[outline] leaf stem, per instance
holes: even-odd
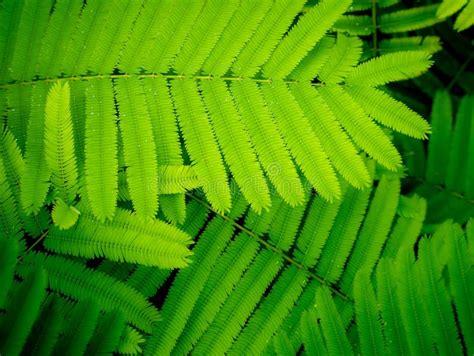
[[[324,285],[331,289],[334,293],[340,297],[345,301],[352,302],[350,298],[332,285],[327,283],[325,280],[311,271],[304,265],[294,260],[281,250],[274,246],[264,239],[260,237],[252,231],[236,222],[232,219],[225,215],[216,211],[206,202],[200,198],[191,193],[187,192],[186,191],[186,195],[193,199],[214,213],[233,225],[238,229],[255,239],[264,246],[268,249],[281,256],[284,260],[302,270],[308,273],[309,276],[316,280],[322,285]]]

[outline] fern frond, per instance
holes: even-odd
[[[473,16],[474,18],[474,1],[470,0],[468,4],[465,7],[460,13],[457,18],[455,22],[454,27],[457,31],[463,31],[472,26],[474,23]]]
[[[130,355],[137,355],[142,353],[142,349],[140,345],[145,342],[145,339],[138,331],[131,327],[126,326],[120,338],[116,351],[121,354]]]
[[[121,1],[116,3],[107,3],[100,2],[87,4],[86,8],[82,12],[80,26],[85,24],[90,20],[93,24],[89,29],[90,36],[85,38],[80,35],[78,40],[83,40],[87,50],[82,52],[95,53],[92,56],[80,55],[74,67],[73,73],[84,73],[89,70],[99,74],[111,73],[117,63],[117,59],[126,43],[141,43],[138,41],[129,41],[130,29],[136,20],[139,13],[143,10],[141,2],[131,1]],[[135,54],[135,58],[141,59],[139,49],[146,54],[147,48],[143,46],[138,48]]]
[[[306,272],[301,270],[294,266],[291,266],[284,270],[268,295],[247,323],[245,328],[240,334],[227,353],[230,355],[241,355],[244,353],[257,354],[261,354],[266,345],[267,340],[276,332],[286,316],[287,316],[306,284],[307,278]]]
[[[36,268],[27,276],[25,281],[20,285],[16,289],[11,301],[6,305],[7,313],[2,316],[2,320],[0,320],[2,332],[6,332],[3,336],[5,341],[0,347],[1,354],[18,355],[21,351],[31,329],[36,319],[40,312],[41,303],[45,297],[48,278],[46,272],[41,268]],[[15,304],[11,303],[15,300]]]
[[[27,132],[31,114],[32,106],[31,99],[33,91],[33,87],[28,85],[26,86],[13,86],[8,88],[5,93],[7,103],[6,122],[10,130],[16,139],[21,150],[24,151],[25,147]],[[44,111],[40,114],[44,115]]]
[[[73,34],[76,29],[76,23],[83,5],[82,3],[75,1],[61,0],[55,2],[53,11],[49,19],[44,35],[40,52],[38,53],[37,68],[37,72],[46,78],[51,78],[61,74],[61,66],[65,56],[58,56],[57,53],[64,49],[66,54],[71,47]]]
[[[316,5],[307,13],[302,16],[278,45],[268,61],[263,67],[263,72],[266,77],[277,78],[284,78],[293,71],[296,66],[323,36],[325,33],[346,10],[352,1],[346,0],[323,0]]]
[[[196,303],[186,326],[181,335],[173,352],[179,354],[184,354],[190,352],[193,346],[199,339],[209,326],[223,304],[232,292],[235,286],[256,255],[259,246],[257,242],[249,236],[242,233],[237,236],[234,241],[227,246],[226,250],[218,260]]]
[[[371,9],[373,5],[372,0],[354,0],[349,8],[350,11],[355,11],[366,10]],[[377,2],[377,6],[381,8],[385,8],[396,4],[400,2],[400,0],[378,0]]]
[[[419,243],[418,254],[418,259],[415,265],[415,273],[418,275],[417,282],[419,293],[424,302],[425,308],[423,309],[425,313],[424,318],[427,322],[428,328],[431,335],[431,340],[440,354],[445,354],[450,353],[458,355],[462,354],[461,344],[458,339],[458,335],[450,298],[448,291],[442,278],[442,271],[445,266],[437,260],[436,245],[426,238],[422,238]]]
[[[117,347],[121,336],[126,326],[124,315],[119,311],[111,311],[99,316],[96,328],[87,346],[85,353],[90,355],[107,354],[113,353]]]
[[[263,19],[270,9],[274,2],[267,0],[261,1],[243,0],[239,6],[223,32],[215,47],[210,53],[208,57],[202,66],[204,72],[217,76],[222,76],[227,72],[237,56],[245,45],[252,37]]]
[[[472,134],[474,127],[474,121],[473,117],[474,107],[474,96],[464,96],[460,102],[456,117],[454,129],[452,133],[451,148],[449,153],[448,166],[446,170],[446,187],[454,191],[466,192],[467,197],[474,197],[474,183],[471,182],[474,178],[473,172],[474,166],[471,162],[474,155],[474,142]],[[443,117],[437,116],[440,114],[445,115],[449,115],[449,111],[445,113],[439,111],[444,109],[437,107],[439,114],[433,113],[433,119],[437,120],[437,125],[442,125],[438,130],[443,127],[448,128],[449,116]],[[446,135],[448,134],[441,131],[437,131],[435,140],[439,140],[439,134]],[[449,105],[446,109],[449,110]],[[433,153],[437,154],[435,150]]]
[[[90,206],[95,216],[100,220],[110,219],[114,216],[116,204],[118,188],[118,162],[116,154],[117,150],[117,131],[114,102],[114,96],[111,82],[105,80],[101,80],[94,84],[90,82],[85,90],[86,96],[85,153],[85,162],[84,164],[86,188]]]
[[[260,212],[270,206],[270,194],[256,155],[250,142],[250,138],[241,120],[228,89],[223,81],[202,81],[200,86],[204,101],[207,107],[212,125],[218,138],[218,142],[227,163],[234,178],[242,193],[254,210]]]
[[[305,213],[306,205],[304,204],[296,207],[292,207],[286,203],[281,201],[278,197],[274,197],[272,204],[272,210],[276,208],[278,212],[271,214],[272,218],[269,222],[268,230],[269,240],[275,247],[283,251],[288,251],[293,245],[301,222]],[[261,221],[265,219],[265,217],[262,218]]]
[[[361,268],[356,274],[354,279],[353,288],[354,302],[357,327],[362,354],[367,355],[377,355],[385,353],[385,347],[382,332],[382,326],[379,320],[379,311],[377,306],[377,302],[374,291],[372,287],[370,278],[371,272]]]
[[[163,165],[183,165],[183,159],[179,139],[177,122],[167,81],[162,78],[143,78],[141,82],[147,103],[148,110],[150,115],[156,147],[156,156],[158,167],[158,193],[163,194],[163,183],[160,174]],[[159,197],[160,206],[166,218],[174,222],[184,222],[186,214],[184,194],[178,193]]]
[[[379,45],[379,49],[381,54],[386,54],[395,52],[414,51],[422,51],[431,54],[438,52],[442,49],[440,38],[436,36],[413,36],[409,37],[400,37],[392,38],[380,41]]]
[[[103,257],[113,261],[143,264],[149,266],[158,266],[162,268],[170,268],[183,267],[187,265],[190,253],[186,245],[188,241],[177,241],[181,236],[176,234],[175,238],[166,236],[164,232],[172,232],[173,226],[166,230],[167,225],[163,223],[160,233],[160,238],[134,228],[127,229],[117,224],[101,224],[90,219],[85,218],[80,220],[74,228],[67,231],[51,229],[45,241],[45,248],[60,253],[90,258]]]
[[[340,189],[338,181],[334,171],[325,152],[321,146],[319,139],[314,133],[308,121],[284,82],[276,81],[268,85],[262,85],[261,89],[266,102],[267,106],[272,112],[274,119],[280,130],[293,156],[306,177],[316,190],[320,194],[327,200],[339,199],[340,195]]]
[[[0,9],[0,21],[1,25],[0,36],[0,77],[2,82],[8,82],[11,77],[10,71],[9,70],[14,52],[18,30],[20,23],[22,11],[26,1],[22,0],[23,1],[14,1],[2,2]]]
[[[41,312],[37,319],[31,331],[22,353],[40,355],[50,355],[53,351],[65,323],[65,301],[56,294],[50,294],[46,295],[46,298],[41,307]]]
[[[334,37],[328,35],[321,38],[321,39],[307,55],[302,60],[290,74],[289,79],[304,80],[310,81],[315,78],[321,69],[327,62],[332,51],[335,41]]]
[[[367,188],[362,190],[348,189],[343,196],[341,205],[338,213],[332,225],[330,234],[325,244],[319,261],[316,269],[319,275],[329,282],[334,283],[338,280],[344,270],[345,262],[349,256],[357,235],[368,205],[371,189]]]
[[[408,346],[403,328],[402,322],[399,311],[400,305],[399,297],[397,291],[397,282],[395,276],[393,261],[383,256],[378,262],[376,274],[377,288],[377,300],[380,307],[380,311],[384,322],[383,327],[385,343],[387,350],[390,354],[397,355],[408,354]]]
[[[451,141],[452,109],[451,97],[447,91],[438,91],[434,97],[431,118],[432,133],[430,141],[428,143],[428,152],[426,174],[426,178],[430,183],[443,184],[446,178],[449,155],[449,149]]]
[[[259,253],[245,274],[235,287],[233,292],[226,301],[210,326],[198,342],[194,350],[195,353],[216,353],[221,354],[230,348],[234,338],[238,335],[243,325],[258,303],[262,295],[281,267],[282,263],[280,257],[270,251],[266,250]]]
[[[51,87],[48,94],[45,110],[44,133],[44,151],[47,163],[51,171],[51,180],[53,185],[58,191],[61,198],[67,203],[71,203],[75,198],[77,191],[78,174],[74,149],[74,139],[70,107],[70,88],[67,82],[63,85],[58,82]]]
[[[376,190],[368,212],[358,237],[357,242],[345,269],[341,282],[342,289],[346,291],[350,291],[355,276],[358,270],[364,267],[368,272],[372,270],[376,264],[389,233],[399,200],[400,190],[400,180],[397,178],[392,178],[388,176],[382,176]]]
[[[61,198],[58,198],[55,203],[51,214],[53,222],[57,226],[61,229],[68,229],[74,225],[79,217],[80,211],[75,208],[74,206],[70,206],[64,202]]]
[[[306,266],[311,267],[315,265],[321,256],[321,252],[326,242],[329,235],[340,206],[340,201],[331,203],[328,202],[317,196],[313,201],[306,216],[306,219],[297,241],[298,250],[294,253],[299,262]]]
[[[358,62],[362,53],[362,42],[359,38],[346,36],[343,34],[339,33],[335,44],[330,55],[331,60],[326,62],[326,63],[322,68],[318,76],[321,82],[328,84],[336,84],[341,82],[349,73]]]
[[[379,27],[382,33],[396,33],[416,30],[431,26],[445,19],[436,17],[436,14],[438,10],[439,4],[431,4],[412,8],[395,11],[381,15]]]
[[[3,235],[0,240],[0,279],[2,282],[2,288],[0,291],[0,308],[4,310],[4,307],[7,302],[7,297],[14,280],[14,272],[17,260],[19,253],[19,248],[17,240],[13,238],[9,238],[8,235]]]
[[[92,336],[100,315],[99,311],[100,311],[98,304],[91,300],[80,301],[73,306],[68,319],[68,324],[64,323],[64,329],[62,337],[60,337],[53,351],[54,354],[63,354],[67,353],[73,355],[82,355],[86,350],[87,345]]]
[[[15,44],[11,59],[7,73],[7,78],[17,78],[23,80],[31,79],[36,73],[36,62],[31,63],[31,59],[40,51],[42,43],[42,36],[48,24],[48,19],[52,2],[51,0],[45,1],[24,1],[15,39]]]
[[[266,62],[273,52],[276,46],[280,43],[281,39],[291,25],[293,20],[302,8],[305,2],[304,0],[276,0],[273,4],[270,10],[265,16],[254,34],[238,55],[231,69],[234,74],[241,77],[252,77],[259,72],[261,66]]]
[[[144,95],[138,78],[132,78],[130,79],[120,79],[115,82],[116,97],[120,111],[120,127],[123,140],[123,146],[125,161],[127,168],[127,180],[133,205],[138,214],[145,217],[154,217],[158,208],[158,197],[157,166],[155,144],[151,122],[147,109]]]
[[[258,157],[265,172],[272,184],[285,201],[294,206],[302,203],[304,199],[304,190],[298,175],[282,138],[275,123],[274,122],[257,85],[250,80],[234,81],[231,88],[244,125],[248,129]],[[257,121],[254,117],[258,117]]]
[[[421,116],[401,102],[394,99],[390,96],[382,91],[375,88],[356,86],[346,89],[353,98],[364,110],[368,114],[383,125],[411,137],[425,139],[430,132],[430,126]]]
[[[292,85],[291,89],[298,101],[298,103],[308,118],[313,118],[309,120],[314,132],[319,139],[324,150],[328,155],[331,162],[335,168],[350,184],[358,188],[361,188],[368,185],[370,178],[365,164],[360,156],[357,152],[348,135],[342,129],[334,114],[315,89],[309,84],[302,83],[297,85]]]
[[[422,323],[422,310],[424,301],[419,294],[416,285],[416,276],[414,268],[415,261],[411,247],[406,246],[405,248],[400,250],[396,258],[394,266],[394,272],[397,276],[397,284],[396,291],[399,308],[398,309],[399,317],[401,318],[405,335],[410,353],[415,354],[424,354],[434,352],[430,346],[429,334],[426,332],[425,327]]]
[[[353,85],[375,86],[384,85],[391,82],[413,78],[427,71],[432,64],[429,53],[421,51],[407,51],[403,52],[397,52],[383,55],[360,64],[350,73],[346,79],[346,83]]]
[[[347,14],[349,15],[344,15],[339,18],[334,25],[332,29],[340,33],[346,33],[352,35],[363,36],[370,35],[373,31],[373,27],[372,18],[367,15],[357,15]]]
[[[359,146],[378,162],[389,169],[394,170],[401,165],[401,157],[384,132],[368,117],[360,106],[339,86],[327,86],[319,89],[318,91],[338,120],[355,142]]]
[[[174,62],[173,67],[179,74],[185,73],[191,75],[196,73],[201,67],[219,39],[226,26],[239,5],[239,0],[232,0],[223,2],[219,0],[210,0],[205,3],[201,16],[194,23],[192,31],[189,32],[188,36]]]
[[[13,193],[7,177],[7,172],[2,159],[0,156],[0,230],[3,236],[13,239],[19,240],[23,236],[22,229],[22,223],[18,214],[18,211]]]
[[[327,354],[326,346],[325,346],[322,334],[322,331],[318,323],[318,318],[315,307],[312,307],[304,311],[301,317],[300,328],[300,332],[304,347],[305,352],[309,355]]]
[[[20,275],[24,275],[28,266],[42,266],[46,271],[48,275],[48,285],[50,289],[80,301],[83,300],[93,300],[97,302],[101,309],[108,311],[117,309],[122,310],[128,322],[149,333],[152,326],[159,318],[157,310],[139,293],[134,289],[119,281],[102,273],[85,267],[77,262],[57,256],[48,256],[44,254],[36,253],[32,253],[24,258],[24,265],[17,269]]]
[[[28,132],[26,141],[25,158],[25,170],[20,180],[21,192],[21,203],[23,208],[27,214],[37,214],[44,202],[49,188],[49,178],[51,173],[47,163],[44,151],[44,109],[46,102],[46,84],[34,85],[31,100],[31,119],[28,125]]]
[[[419,196],[415,195],[409,198],[401,197],[400,202],[405,201],[414,211],[414,216],[399,216],[388,239],[383,251],[383,256],[390,258],[395,258],[400,248],[404,246],[414,246],[419,236],[426,216],[427,208],[427,201]]]
[[[6,170],[6,176],[16,203],[19,203],[20,197],[21,177],[25,175],[25,163],[21,152],[14,137],[6,127],[0,135],[0,156],[3,160],[3,164]]]
[[[352,348],[346,336],[343,324],[340,316],[337,310],[329,289],[325,285],[318,288],[316,295],[316,310],[319,317],[322,330],[326,344],[328,353],[338,355],[348,355],[353,354]]]
[[[172,82],[172,92],[181,128],[183,133],[185,144],[195,171],[202,184],[205,193],[212,206],[219,212],[224,212],[230,209],[231,199],[229,187],[226,174],[221,155],[215,141],[215,137],[202,101],[197,91],[196,83],[190,80],[176,80]]]
[[[155,33],[156,38],[152,37],[147,40],[150,44],[149,50],[144,51],[146,68],[155,73],[167,73],[172,65],[174,60],[193,28],[198,18],[202,13],[205,2],[199,1],[168,1],[173,5],[173,9],[166,14],[162,19],[162,25],[161,30]],[[147,27],[140,25],[135,27],[140,30],[145,39],[147,39]],[[129,53],[132,58],[135,53],[133,49],[135,45],[130,41],[128,45],[132,48]],[[150,8],[153,9],[155,2],[150,2]]]
[[[185,191],[194,189],[200,187],[201,184],[192,166],[180,165],[162,165],[158,167],[158,179],[159,183],[158,190],[158,194],[169,194],[176,195]]]
[[[462,332],[466,336],[464,339],[466,343],[468,354],[474,350],[474,341],[469,335],[474,335],[474,303],[472,299],[474,274],[472,257],[469,256],[466,240],[464,234],[456,232],[456,228],[459,229],[459,225],[451,224],[452,228],[449,231],[446,241],[448,245],[447,249],[448,259],[449,287],[457,313]]]
[[[437,10],[436,14],[439,18],[443,18],[448,17],[456,13],[457,12],[467,4],[469,0],[445,0],[443,1],[442,1]]]
[[[284,331],[273,338],[273,346],[277,354],[284,355],[292,355],[296,353],[287,334]]]
[[[191,268],[180,270],[167,297],[164,305],[162,309],[163,317],[163,321],[157,325],[155,330],[160,330],[160,332],[155,332],[147,344],[145,351],[147,353],[160,354],[169,354],[175,345],[179,336],[184,328],[199,295],[202,290],[204,283],[208,278],[212,267],[228,241],[232,237],[233,231],[233,227],[229,225],[220,217],[216,217],[209,223],[198,244],[194,250],[194,262]],[[167,325],[163,330],[162,325]]]

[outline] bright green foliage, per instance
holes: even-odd
[[[57,190],[60,197],[67,203],[72,203],[77,192],[77,185],[78,175],[76,162],[74,152],[74,140],[72,122],[70,108],[70,88],[67,82],[63,84],[57,83],[52,86],[48,94],[45,109],[44,134],[44,152],[47,163],[51,171],[51,180],[53,185]]]
[[[134,263],[149,266],[158,266],[162,268],[168,268],[183,267],[187,265],[190,253],[186,245],[190,243],[185,234],[179,230],[160,221],[147,221],[140,226],[138,217],[128,223],[129,217],[125,212],[121,213],[110,223],[101,223],[87,217],[79,219],[78,223],[74,228],[62,232],[57,229],[51,229],[45,242],[46,248],[59,253],[91,258],[98,257],[105,257],[112,261]],[[53,211],[53,220],[55,215],[56,207]],[[67,206],[63,209],[74,209]]]
[[[437,18],[436,16],[439,4],[433,4],[431,5],[427,5],[404,10],[395,11],[381,16],[380,21],[380,30],[385,33],[395,33],[418,30],[418,29],[431,26],[441,21],[444,18]]]
[[[158,199],[157,162],[155,156],[155,145],[151,123],[139,82],[137,78],[117,80],[115,83],[115,89],[117,93],[117,99],[120,111],[120,127],[123,139],[123,145],[125,161],[127,168],[126,174],[131,197],[134,207],[138,214],[147,217],[153,217],[156,213],[158,206]]]
[[[88,85],[85,90],[86,97],[85,154],[85,175],[87,194],[91,208],[94,213],[100,220],[110,219],[114,216],[117,192],[117,175],[113,174],[118,168],[118,163],[116,155],[117,147],[117,131],[112,84],[108,81],[104,80],[96,83]],[[102,105],[105,101],[106,105]]]
[[[458,32],[471,26],[474,0],[441,2],[398,0],[230,0],[116,0],[2,0],[0,6],[0,251],[0,354],[90,354],[201,355],[388,354],[472,354],[474,350],[473,262],[474,132],[470,37]],[[456,19],[444,19],[459,12]]]
[[[444,18],[452,15],[461,10],[455,22],[454,27],[457,31],[462,31],[470,27],[474,24],[474,1],[470,0],[443,0],[438,9],[436,13],[438,18]]]
[[[76,222],[79,216],[80,212],[76,208],[72,206],[68,206],[61,198],[58,198],[53,208],[52,213],[52,219],[55,225],[62,229],[68,229],[73,226]]]

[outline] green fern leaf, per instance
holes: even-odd
[[[119,281],[102,273],[86,268],[77,262],[57,256],[48,256],[44,254],[32,253],[24,258],[24,263],[18,270],[19,274],[23,276],[29,267],[38,265],[43,267],[48,274],[49,288],[62,294],[70,297],[76,300],[90,300],[92,299],[98,303],[101,309],[107,311],[119,309],[123,311],[127,321],[147,332],[151,331],[151,327],[159,318],[157,310],[138,292],[134,289]]]
[[[416,263],[415,272],[418,276],[417,283],[419,294],[423,299],[425,307],[424,310],[425,314],[424,319],[428,321],[427,325],[431,335],[433,345],[434,343],[440,354],[451,353],[457,355],[462,355],[461,345],[458,339],[457,331],[450,299],[447,289],[442,278],[442,269],[446,266],[438,262],[435,249],[437,247],[425,237],[419,242],[418,259]]]
[[[333,113],[325,102],[315,89],[309,84],[302,83],[297,85],[292,85],[291,90],[298,99],[298,103],[303,110],[307,118],[314,118],[309,120],[314,132],[321,142],[322,147],[329,157],[330,161],[337,171],[352,185],[357,188],[361,188],[366,187],[369,183],[370,179],[367,167],[355,148],[346,132],[342,129],[340,124]]]
[[[331,293],[327,287],[319,287],[316,293],[316,307],[317,313],[320,318],[320,322],[327,348],[329,354],[348,355],[353,354],[351,346],[346,336],[343,324],[332,297]]]
[[[249,136],[233,103],[232,98],[223,81],[203,81],[200,86],[204,101],[207,107],[213,128],[218,138],[219,145],[228,164],[231,172],[242,193],[250,204],[252,208],[259,212],[269,207],[270,203],[270,194],[255,153],[251,145]]]
[[[44,132],[45,126],[44,109],[46,102],[46,85],[42,84],[33,86],[33,91],[31,105],[31,119],[28,125],[28,131],[26,143],[25,162],[25,170],[20,182],[21,190],[21,200],[22,206],[27,214],[37,214],[44,202],[49,188],[49,178],[51,173],[46,160],[44,149]]]
[[[116,80],[115,87],[118,103],[120,110],[120,128],[122,133],[125,162],[127,166],[127,179],[134,208],[139,215],[151,218],[155,216],[158,208],[158,197],[157,166],[155,146],[151,122],[146,106],[145,100],[140,83],[138,78]]]
[[[420,115],[410,109],[401,102],[397,101],[382,91],[375,88],[355,86],[347,89],[348,92],[353,98],[370,116],[383,125],[411,137],[425,139],[430,132],[430,126]]]
[[[264,170],[272,184],[285,201],[294,206],[302,203],[304,198],[304,192],[300,179],[279,132],[264,101],[261,93],[257,85],[251,81],[244,80],[233,83],[231,88],[239,111],[243,122],[249,131],[259,159]],[[256,115],[259,119],[255,120]]]
[[[355,275],[353,287],[354,302],[357,326],[362,354],[369,355],[376,355],[385,353],[385,348],[381,325],[379,319],[379,313],[374,291],[371,284],[370,277],[371,273],[361,268]]]
[[[304,311],[301,317],[300,331],[304,347],[305,352],[310,355],[327,354],[326,347],[324,343],[321,329],[318,323],[318,319],[315,308],[309,308],[308,310]]]
[[[391,12],[384,14],[380,17],[380,30],[384,33],[397,33],[401,32],[412,31],[431,26],[445,19],[442,18],[437,18],[436,14],[438,10],[439,4],[432,4],[430,5],[420,6]]]
[[[19,248],[18,244],[16,240],[12,238],[6,238],[2,236],[0,240],[0,267],[0,279],[2,282],[2,288],[0,292],[0,308],[3,309],[7,301],[7,297],[14,280],[14,272],[17,259],[19,252]]]
[[[270,10],[263,19],[261,24],[247,44],[237,57],[232,67],[231,71],[238,76],[243,77],[253,77],[259,71],[261,66],[266,63],[274,51],[275,47],[280,43],[282,37],[291,25],[293,20],[302,8],[305,2],[302,0],[276,0]]]
[[[451,140],[452,110],[451,98],[446,91],[438,91],[433,101],[433,106],[431,116],[432,135],[428,145],[428,153],[426,173],[426,179],[430,182],[438,184],[443,184],[446,178],[446,174],[448,166],[449,150],[445,148],[450,146]]]
[[[90,84],[85,88],[86,96],[85,157],[85,176],[87,195],[92,210],[95,216],[100,220],[110,219],[114,216],[117,196],[118,175],[117,177],[118,163],[116,155],[117,147],[117,135],[116,118],[114,112],[114,99],[112,86],[109,81],[103,80],[94,84]]]
[[[48,94],[45,110],[44,133],[44,150],[47,163],[52,173],[51,178],[52,184],[58,191],[60,197],[67,203],[71,203],[75,198],[77,191],[77,185],[78,175],[74,150],[74,140],[72,122],[70,110],[70,89],[68,83],[62,84],[58,82],[52,86]]]
[[[323,83],[330,84],[336,84],[341,82],[349,73],[358,62],[362,53],[362,41],[356,37],[349,37],[339,33],[335,44],[330,55],[331,61],[327,61],[318,75],[318,77]]]
[[[388,352],[393,355],[408,354],[408,346],[401,319],[399,310],[400,304],[399,297],[397,291],[397,283],[392,259],[389,259],[384,257],[379,260],[376,273],[377,289],[377,300],[380,306],[380,311],[384,322],[383,327],[385,343]]]
[[[401,165],[401,158],[397,151],[383,131],[369,118],[360,106],[349,95],[345,90],[338,86],[327,86],[319,89],[318,91],[330,109],[355,142],[358,145],[379,163],[391,170],[394,170]]]
[[[267,62],[263,67],[263,71],[266,77],[277,78],[284,78],[293,71],[296,66],[322,37],[326,32],[350,5],[351,1],[347,0],[323,0],[311,9],[308,13],[304,14],[295,26],[291,28],[287,35],[279,44]]]
[[[52,213],[52,219],[55,225],[62,229],[68,229],[72,227],[76,222],[80,214],[79,210],[77,210],[74,206],[70,206],[65,203],[62,199],[58,198],[53,208]]]
[[[463,31],[472,26],[474,23],[473,16],[474,18],[474,1],[470,0],[468,4],[466,6],[460,13],[455,22],[454,27],[457,31]]]
[[[31,273],[21,285],[16,288],[16,293],[12,296],[12,300],[15,300],[17,304],[13,305],[10,301],[6,306],[7,312],[0,321],[0,329],[7,334],[2,335],[5,341],[0,347],[1,354],[18,355],[21,351],[31,329],[40,311],[40,307],[46,293],[47,280],[47,273],[41,268],[37,268]]]
[[[197,92],[196,83],[190,80],[185,80],[179,81],[177,80],[172,82],[172,90],[181,128],[184,135],[186,147],[189,153],[195,171],[203,186],[203,189],[210,202],[217,211],[224,212],[230,209],[231,199],[226,173],[223,164],[221,154],[216,146],[215,137],[202,101]]]
[[[350,73],[346,79],[346,83],[353,85],[375,86],[384,85],[391,82],[409,79],[417,76],[427,71],[432,64],[429,53],[421,51],[407,51],[405,52],[397,52],[383,55],[360,64]]]
[[[315,78],[321,69],[327,62],[334,46],[336,40],[331,36],[327,35],[322,38],[298,65],[291,73],[289,76],[290,79],[301,80],[306,80],[310,81]]]
[[[177,73],[182,74],[195,74],[201,67],[219,39],[222,33],[239,5],[239,0],[232,0],[223,2],[219,0],[208,0],[205,4],[201,15],[194,24],[192,30],[189,34],[175,60],[173,66]]]
[[[237,9],[233,16],[224,30],[218,42],[202,66],[204,72],[217,76],[223,76],[228,70],[241,50],[252,37],[264,17],[274,4],[272,1],[266,0],[262,1],[244,0]]]

